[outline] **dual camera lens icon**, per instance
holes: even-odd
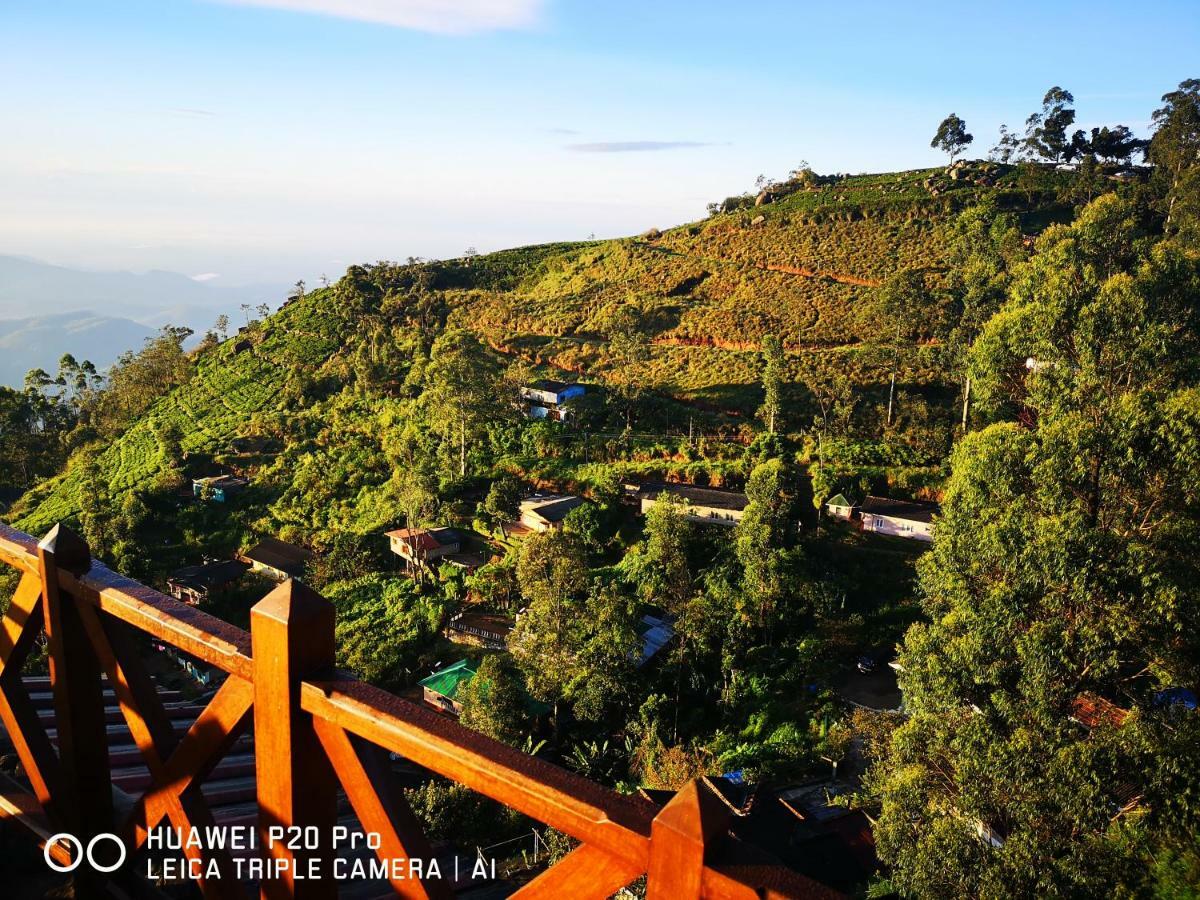
[[[44,858],[48,867],[57,872],[66,873],[74,871],[86,859],[92,869],[101,873],[111,873],[124,864],[127,854],[126,847],[117,835],[110,833],[100,833],[91,838],[85,848],[80,839],[70,833],[59,833],[50,837],[46,842],[44,848]],[[95,853],[97,846],[107,841],[114,843],[119,851],[119,857],[115,863],[105,865],[97,861]],[[59,843],[71,848],[71,862],[65,865],[60,864],[54,859],[53,850]]]

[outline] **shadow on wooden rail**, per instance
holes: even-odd
[[[393,779],[387,753],[395,753],[573,837],[579,846],[516,891],[518,898],[606,898],[645,874],[647,900],[838,897],[838,893],[793,871],[728,834],[728,808],[694,781],[660,810],[648,801],[623,795],[479,734],[422,706],[379,690],[334,669],[334,607],[299,581],[282,583],[252,609],[249,633],[111,571],[93,558],[83,540],[60,524],[41,541],[0,524],[0,561],[23,573],[0,627],[0,716],[31,788],[0,795],[0,813],[22,821],[43,843],[59,831],[87,838],[106,832],[118,834],[132,855],[163,822],[181,831],[215,824],[200,786],[245,729],[253,729],[260,848],[281,874],[258,880],[263,898],[332,898],[338,894],[334,879],[297,879],[294,874],[329,863],[340,786],[366,832],[379,835],[378,858],[431,859],[430,844]],[[229,675],[186,733],[177,734],[139,654],[138,633],[178,649]],[[113,809],[103,674],[150,774],[150,784],[127,813]],[[52,742],[21,680],[21,669],[44,631],[48,650],[57,741]],[[216,875],[198,880],[205,898],[245,897],[228,852],[192,847],[184,852]],[[74,874],[77,897],[104,896],[132,872],[119,870],[108,877],[80,864]],[[451,897],[449,881],[395,877],[390,884],[401,898]],[[267,839],[271,825],[312,827],[322,838],[305,850]],[[52,850],[63,863],[71,857],[60,842]]]

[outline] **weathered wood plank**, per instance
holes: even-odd
[[[649,865],[647,873],[647,900],[699,900],[703,895],[703,878],[706,848],[710,841],[727,831],[731,811],[715,795],[693,780],[677,793],[653,820]]]
[[[174,727],[140,658],[137,643],[128,632],[129,626],[114,620],[101,621],[102,614],[92,607],[83,603],[78,610],[136,744],[144,759],[152,779],[150,791],[167,784],[166,762],[178,744]],[[226,850],[203,848],[184,841],[183,851],[186,857],[196,862],[199,875],[197,880],[204,896],[210,900],[233,900],[244,897],[245,893],[237,879],[232,858]],[[187,834],[191,828],[202,829],[215,824],[210,809],[194,784],[180,792],[164,795],[165,815],[180,834]],[[215,863],[219,874],[213,878],[206,877],[210,862]]]
[[[433,852],[420,823],[397,787],[379,748],[351,737],[337,726],[319,719],[313,719],[316,733],[365,832],[379,835],[380,845],[376,852],[380,860],[413,859],[425,862],[433,858]],[[452,897],[448,880],[421,880],[405,877],[392,878],[389,873],[389,880],[398,896],[415,900],[439,900]]]
[[[63,801],[54,803],[57,813],[84,844],[96,835],[113,830],[112,792],[100,665],[80,616],[77,599],[60,587],[59,570],[80,575],[91,565],[91,555],[83,539],[61,525],[55,527],[38,546],[42,583],[42,596],[55,710]],[[76,870],[76,897],[101,896],[104,880],[87,865]]]
[[[180,740],[176,749],[164,763],[162,780],[138,800],[126,819],[122,831],[131,847],[141,847],[148,830],[156,826],[169,812],[174,799],[200,784],[239,738],[249,718],[254,696],[253,684],[231,675]]]
[[[332,877],[332,830],[336,823],[337,779],[318,741],[309,715],[300,708],[301,679],[332,668],[334,661],[334,611],[331,603],[298,582],[288,580],[251,609],[251,627],[254,667],[254,707],[260,851],[274,864],[284,866],[281,878],[263,878],[260,891],[264,900],[323,900],[336,897],[336,883]],[[295,847],[270,837],[273,825],[315,827],[320,847]],[[308,872],[310,864],[319,866],[317,878],[296,878],[297,873]]]
[[[643,869],[647,865],[650,828],[654,808],[650,803],[617,794],[583,778],[465,728],[433,712],[352,679],[304,684],[302,706],[313,714],[566,833]]]

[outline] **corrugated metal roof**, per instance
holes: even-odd
[[[463,659],[419,681],[420,686],[436,693],[449,699],[453,699],[461,685],[475,677],[478,665],[475,661],[468,659]]]

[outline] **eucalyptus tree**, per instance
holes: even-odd
[[[948,154],[952,162],[958,154],[962,153],[974,140],[973,135],[967,132],[965,122],[953,112],[940,123],[931,142],[930,146]]]
[[[1180,83],[1176,90],[1162,96],[1163,106],[1153,113],[1153,122],[1156,128],[1149,145],[1148,154],[1150,161],[1169,178],[1167,224],[1169,230],[1187,233],[1194,239],[1200,232],[1200,79],[1189,79]]]
[[[1072,155],[1072,137],[1068,133],[1076,118],[1073,95],[1068,91],[1055,85],[1044,94],[1041,112],[1032,113],[1026,121],[1025,149],[1033,157],[1056,161],[1067,159]]]
[[[476,336],[464,329],[448,329],[434,341],[424,373],[425,387],[422,397],[426,421],[431,430],[440,436],[444,444],[457,448],[459,477],[466,477],[468,464],[468,446],[479,437],[487,423],[503,416],[509,412],[503,402],[499,386],[499,366]]]
[[[766,335],[762,341],[762,357],[763,361],[762,382],[764,397],[763,402],[758,411],[758,416],[763,420],[772,435],[776,432],[782,412],[782,396],[785,362],[783,346],[777,335]]]

